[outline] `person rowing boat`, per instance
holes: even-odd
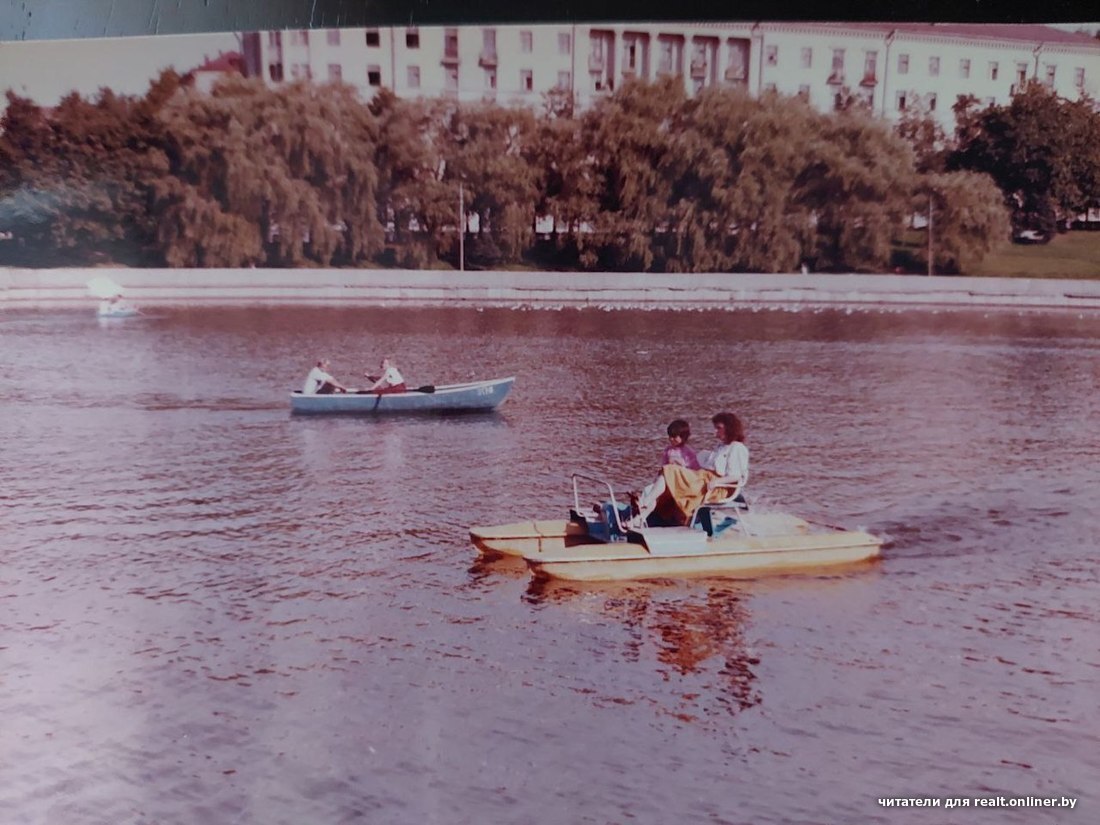
[[[360,393],[387,394],[409,392],[405,380],[395,365],[387,358],[383,358],[380,364],[382,375],[376,379],[368,374],[367,378],[374,381],[371,387],[359,391]]]
[[[329,361],[321,358],[310,371],[305,381],[302,392],[306,395],[318,395],[349,392],[347,388],[335,379],[329,372]]]

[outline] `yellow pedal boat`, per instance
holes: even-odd
[[[880,555],[883,539],[866,532],[816,523],[783,512],[749,512],[743,507],[703,507],[693,516],[691,526],[627,528],[624,523],[626,512],[611,492],[611,501],[582,516],[577,505],[567,521],[526,521],[490,527],[472,527],[470,537],[481,553],[521,556],[536,575],[579,581],[605,581],[702,576],[749,578],[775,574],[810,571],[871,561]]]

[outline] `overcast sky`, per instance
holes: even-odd
[[[152,80],[165,68],[174,68],[181,74],[200,65],[220,52],[239,50],[237,35],[228,33],[51,41],[0,42],[0,94],[10,89],[43,105],[52,106],[73,89],[85,96],[93,96],[104,85],[121,94],[144,94]],[[6,104],[0,98],[0,109]]]

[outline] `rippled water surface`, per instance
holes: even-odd
[[[1092,822],[1100,815],[1100,559],[1099,318],[1063,314],[954,312],[706,312],[174,308],[139,319],[98,323],[88,311],[0,312],[0,821],[7,823],[654,823]],[[466,538],[469,525],[564,516],[571,470],[596,471],[621,488],[638,487],[654,469],[672,416],[691,420],[696,447],[708,447],[710,414],[728,407],[746,418],[756,500],[889,536],[881,564],[841,574],[738,582],[702,580],[606,586],[532,584],[522,565],[478,562]],[[322,353],[348,379],[392,353],[412,384],[517,375],[513,394],[497,415],[376,420],[290,416],[286,394]],[[974,809],[947,814],[883,809],[880,796],[1078,796],[1076,811]]]

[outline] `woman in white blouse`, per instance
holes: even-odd
[[[638,504],[639,514],[633,521],[634,526],[644,526],[651,513],[657,515],[654,520],[662,524],[680,525],[688,523],[692,514],[702,503],[717,503],[732,497],[741,499],[749,474],[749,451],[744,442],[744,429],[741,421],[734,413],[722,412],[712,417],[716,437],[720,443],[714,451],[700,456],[701,469],[694,470],[678,465],[667,465],[662,467],[660,476],[644,490]]]

